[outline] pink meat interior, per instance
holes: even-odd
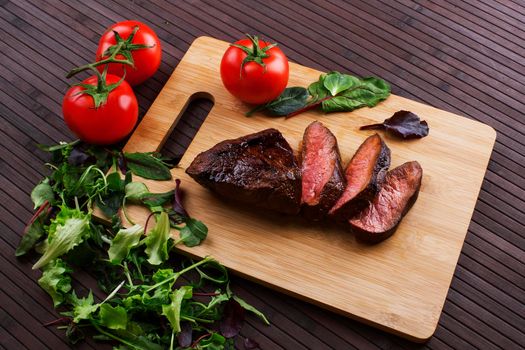
[[[336,139],[330,131],[319,122],[314,122],[307,127],[303,141],[302,170],[302,203],[310,205],[315,205],[319,203],[320,197],[323,189],[333,174],[337,159]]]
[[[375,165],[380,154],[382,145],[380,137],[376,134],[367,138],[359,148],[351,160],[345,171],[345,176],[347,181],[347,185],[342,195],[330,211],[330,214],[334,212],[352,199],[365,189],[372,179]]]
[[[422,177],[422,170],[418,162],[407,162],[387,173],[385,180],[381,189],[368,207],[355,218],[349,221],[350,223],[369,232],[384,232],[392,228],[399,220],[407,204],[418,188]]]

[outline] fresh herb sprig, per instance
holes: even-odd
[[[288,118],[292,117],[312,109],[319,109],[325,113],[338,112],[348,112],[365,106],[373,107],[390,95],[390,86],[384,80],[374,77],[361,78],[333,71],[326,74],[321,75],[318,81],[311,84],[307,89],[302,87],[292,87],[285,89],[281,95],[276,99],[266,104],[258,106],[245,115],[250,116],[256,112],[265,110],[270,114],[276,116],[284,116]]]
[[[76,141],[42,148],[51,153],[51,160],[47,165],[53,172],[36,186],[31,195],[36,211],[29,224],[16,252],[17,256],[25,255],[33,249],[42,254],[33,267],[43,269],[38,284],[52,297],[54,307],[60,308],[62,317],[45,325],[59,324],[73,344],[91,334],[94,339],[120,344],[115,349],[233,349],[233,338],[239,333],[247,310],[268,323],[263,314],[230,291],[228,274],[225,268],[209,256],[198,262],[192,262],[170,253],[177,244],[198,245],[206,238],[208,229],[202,222],[190,216],[182,203],[180,181],[176,180],[175,190],[164,193],[151,193],[144,183],[133,181],[133,175],[151,179],[171,179],[168,160],[152,153],[127,153],[83,145]],[[126,213],[126,205],[131,202],[143,205],[150,209],[156,222],[146,235],[146,228],[138,225],[123,228],[120,219],[120,212]],[[109,295],[97,303],[92,291],[82,297],[77,294],[71,279],[81,267],[97,277],[101,291]],[[94,221],[91,214],[96,204],[113,220],[112,228],[102,226]],[[179,239],[173,239],[170,234],[171,227],[180,230]],[[117,168],[124,174],[124,178],[117,172]],[[249,339],[248,344],[257,344]]]

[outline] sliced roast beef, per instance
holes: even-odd
[[[379,190],[389,166],[390,166],[390,150],[386,145],[378,134],[374,134],[366,139],[358,149],[349,163],[345,171],[346,182],[347,184],[343,193],[332,208],[330,209],[329,214],[338,220],[345,221],[367,206],[369,202]]]
[[[315,121],[306,128],[303,138],[301,155],[302,163],[301,167],[302,181],[302,195],[301,202],[303,206],[303,213],[305,217],[314,220],[319,220],[325,217],[330,209],[341,195],[345,187],[345,181],[341,164],[341,160],[336,137],[322,123]]]
[[[279,131],[275,129],[269,129],[232,140],[223,141],[206,151],[199,154],[187,169],[187,173],[200,184],[214,191],[223,197],[259,207],[269,209],[288,214],[297,214],[300,208],[301,190],[301,181],[300,170],[292,150],[290,146]]]
[[[380,190],[366,208],[349,221],[351,228],[361,240],[374,243],[384,240],[394,233],[401,220],[417,199],[421,183],[423,170],[417,161],[411,161],[403,164],[388,172]]]

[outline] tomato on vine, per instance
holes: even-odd
[[[263,104],[271,101],[278,97],[283,91],[288,83],[289,71],[288,60],[284,53],[274,44],[259,40],[258,36],[252,36],[247,34],[248,39],[243,39],[231,44],[224,54],[221,63],[220,70],[223,83],[226,89],[233,95],[244,102],[252,104]]]
[[[129,61],[131,65],[124,63],[109,63],[108,73],[122,77],[125,75],[125,79],[130,85],[134,86],[140,84],[155,74],[160,65],[162,52],[160,41],[155,32],[148,26],[141,22],[137,21],[128,20],[114,24],[106,30],[100,39],[96,55],[96,61],[100,61],[110,56],[113,52],[118,51],[116,58]],[[102,71],[101,66],[98,70]]]
[[[63,100],[63,114],[66,124],[77,137],[90,144],[107,145],[116,143],[126,137],[133,129],[138,119],[138,103],[135,95],[130,85],[120,77],[104,72],[88,78],[78,84],[73,85],[66,93]]]

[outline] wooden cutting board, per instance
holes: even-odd
[[[199,37],[191,46],[125,147],[126,152],[159,151],[188,104],[195,97],[208,97],[214,101],[214,106],[180,162],[180,167],[172,170],[173,178],[180,178],[185,191],[188,212],[209,226],[209,236],[202,246],[191,248],[180,246],[180,251],[197,258],[210,255],[238,274],[270,287],[415,341],[426,341],[435,331],[471,218],[496,136],[495,130],[487,125],[398,96],[392,96],[373,109],[363,108],[350,113],[323,114],[313,111],[288,120],[269,117],[261,114],[248,118],[243,115],[250,108],[233,97],[222,86],[219,71],[219,63],[228,43],[207,37]],[[383,121],[399,110],[410,110],[430,124],[430,135],[422,140],[400,141],[383,136],[392,151],[392,168],[409,160],[419,160],[424,172],[421,190],[418,200],[391,238],[374,246],[360,244],[349,232],[324,224],[311,224],[300,218],[263,213],[224,201],[193,181],[184,171],[196,155],[223,140],[235,138],[271,127],[278,128],[296,151],[306,125],[319,119],[336,135],[345,165],[365,138],[373,132],[358,131],[359,126]],[[318,79],[321,72],[291,62],[289,86],[307,86]],[[161,182],[144,181],[152,192],[164,192],[174,188],[174,181]],[[133,207],[128,211],[133,220],[143,224],[148,211],[139,207]]]

